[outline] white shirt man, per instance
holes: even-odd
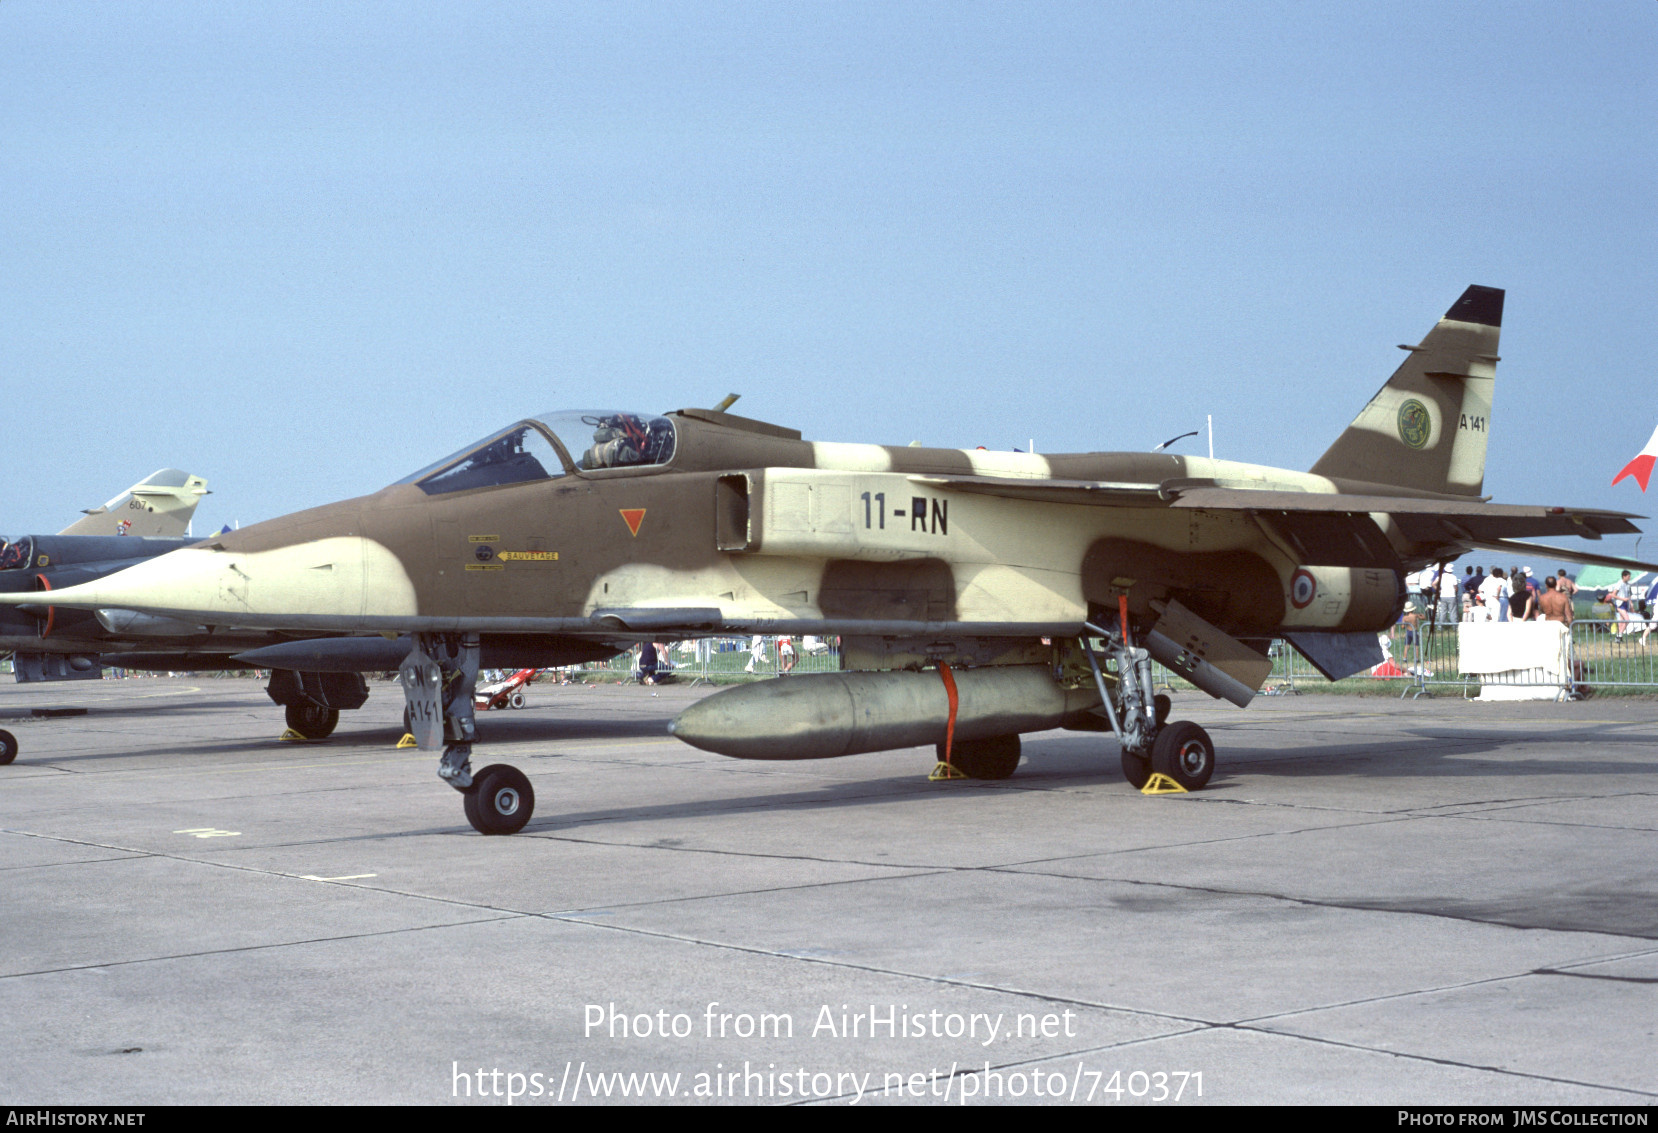
[[[1512,591],[1500,568],[1495,568],[1492,573],[1480,586],[1478,591],[1486,616],[1481,620],[1506,620],[1507,604]]]

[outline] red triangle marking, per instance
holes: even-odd
[[[636,508],[632,509],[618,509],[632,535],[636,537],[646,512],[645,508]]]

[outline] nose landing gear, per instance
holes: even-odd
[[[474,714],[474,696],[479,666],[479,636],[475,634],[432,634],[415,634],[414,647],[399,669],[407,704],[406,723],[422,750],[444,750],[438,765],[438,776],[463,795],[463,810],[472,826],[482,834],[512,834],[522,829],[533,813],[535,795],[526,775],[509,765],[490,765],[474,774],[469,759],[477,735]]]

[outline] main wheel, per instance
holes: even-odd
[[[1018,767],[1021,756],[1021,742],[1017,733],[984,739],[960,741],[952,746],[951,763],[970,778],[985,780],[997,780],[1009,778]],[[937,749],[939,761],[944,759],[944,745],[938,744]]]
[[[527,702],[525,694],[520,691],[515,691],[510,696],[508,700],[508,706],[513,709],[522,709],[526,707]]]
[[[1151,764],[1149,758],[1135,754],[1125,748],[1122,752],[1121,761],[1122,769],[1125,779],[1136,789],[1144,787],[1151,775]]]
[[[7,731],[0,729],[0,765],[6,765],[12,763],[19,751],[19,745],[14,735]]]
[[[1162,694],[1157,694],[1154,698],[1154,714],[1156,725],[1160,729],[1165,725],[1172,708],[1172,702],[1169,696]]]
[[[1191,721],[1179,721],[1168,725],[1159,732],[1153,746],[1151,761],[1152,769],[1169,777],[1190,791],[1201,789],[1209,780],[1215,768],[1215,751],[1212,741],[1204,729]]]
[[[511,765],[489,765],[475,775],[472,789],[464,794],[463,808],[471,825],[482,834],[490,835],[515,833],[522,829],[534,811],[534,790],[525,775]]]
[[[339,717],[339,711],[312,704],[286,705],[286,719],[288,727],[309,739],[317,740],[325,738],[331,734],[337,725]]]

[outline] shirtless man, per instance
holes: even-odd
[[[1545,591],[1538,603],[1542,620],[1560,622],[1568,626],[1572,624],[1574,616],[1572,603],[1569,596],[1560,590],[1555,577],[1545,577]]]

